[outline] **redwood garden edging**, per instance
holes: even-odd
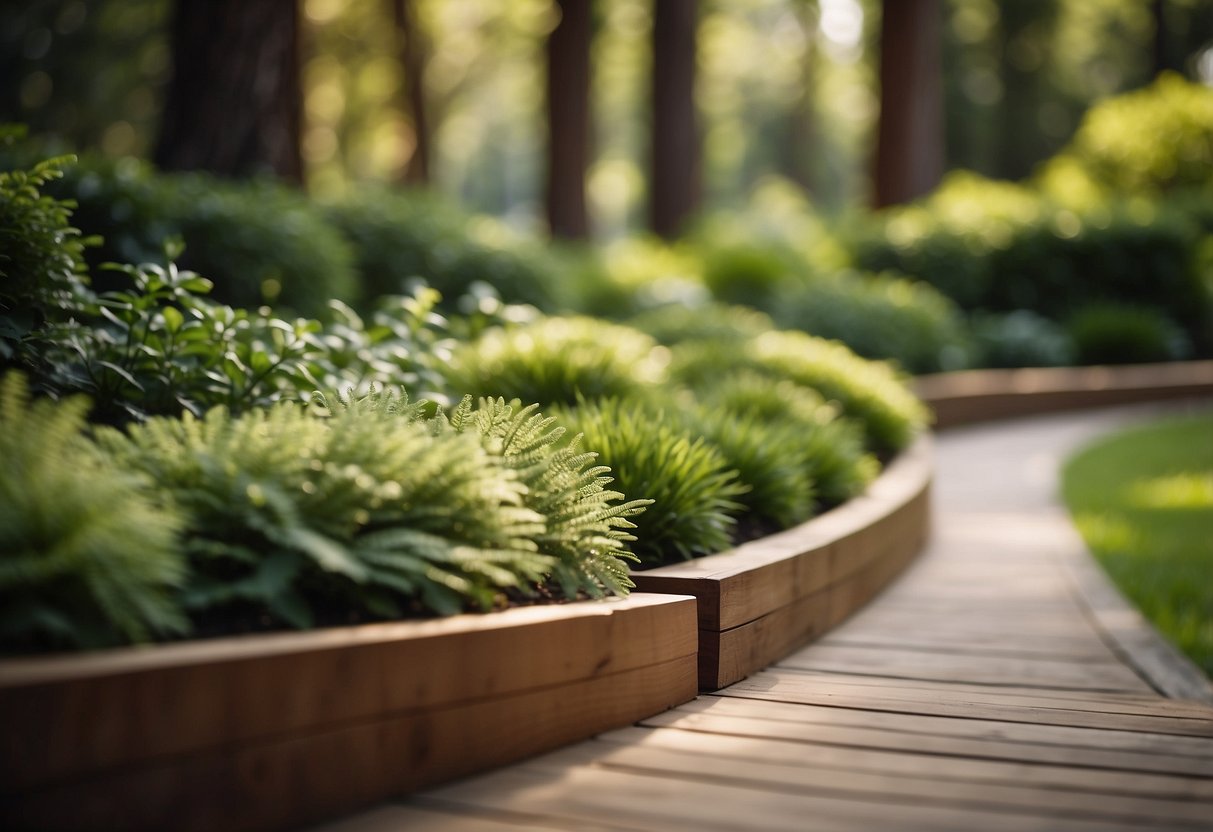
[[[100,829],[128,828],[223,830],[280,828],[324,819],[400,794],[538,753],[633,722],[694,698],[696,691],[695,601],[684,597],[638,595],[628,599],[519,608],[490,614],[230,638],[75,655],[0,661],[0,827]]]
[[[863,494],[834,509],[795,528],[755,540],[724,553],[632,574],[638,591],[694,595],[698,600],[699,654],[699,685],[701,690],[715,690],[739,680],[828,631],[874,596],[920,551],[926,540],[929,522],[929,490],[932,469],[930,437],[923,434],[893,462]]]

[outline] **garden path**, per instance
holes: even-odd
[[[739,683],[629,727],[530,761],[423,793],[325,828],[330,832],[385,832],[389,830],[650,829],[839,829],[1080,830],[1213,829],[1213,713],[1207,681],[1192,672],[1107,586],[1054,496],[1060,460],[1084,440],[1159,408],[1135,406],[1084,414],[1040,417],[945,432],[938,439],[932,541],[914,566],[880,597],[825,638]]]

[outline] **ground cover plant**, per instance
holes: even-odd
[[[1098,440],[1068,460],[1063,471],[1063,496],[1089,548],[1120,588],[1153,624],[1206,672],[1213,677],[1213,587],[1208,579],[1213,569],[1213,469],[1213,417],[1207,412],[1144,425]]]

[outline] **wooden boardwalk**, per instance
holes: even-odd
[[[645,829],[792,830],[1088,830],[1213,829],[1213,705],[1162,696],[1159,689],[1198,697],[1208,692],[1101,584],[1054,494],[1057,462],[1078,443],[1140,413],[1140,408],[1074,416],[1046,417],[946,433],[939,438],[933,540],[923,557],[887,592],[821,641],[716,694],[555,753],[381,807],[327,828],[331,832],[386,832],[393,830]]]

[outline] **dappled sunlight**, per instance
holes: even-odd
[[[1213,510],[1213,473],[1204,473],[1186,472],[1168,476],[1136,481],[1127,490],[1125,494],[1126,503],[1134,508],[1149,509],[1204,509]]]

